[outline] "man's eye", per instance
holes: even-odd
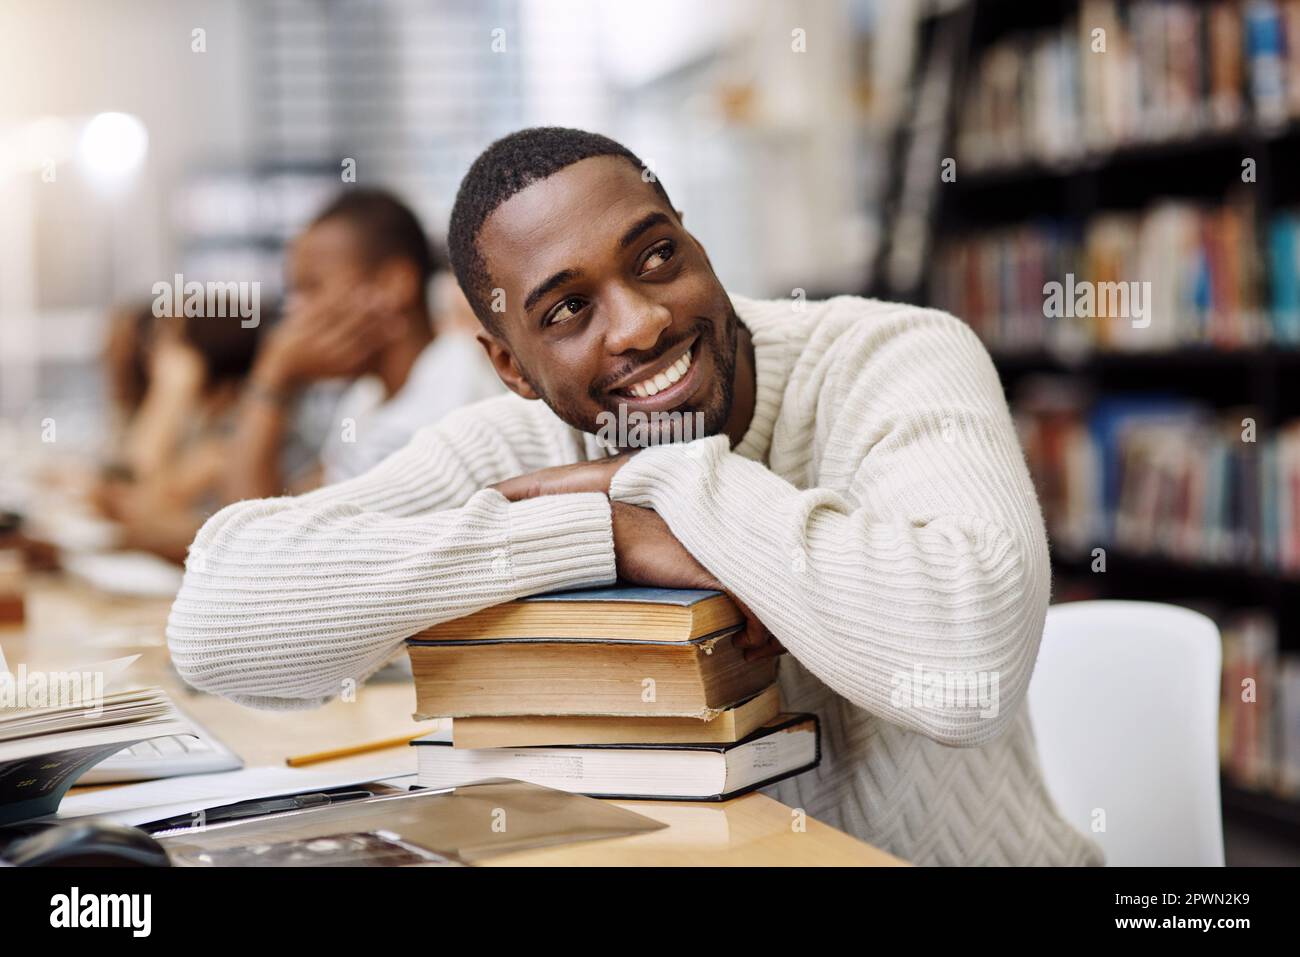
[[[643,271],[648,271],[659,267],[670,261],[675,253],[675,243],[669,239],[653,248],[643,264]]]
[[[580,312],[584,304],[583,300],[577,297],[568,297],[560,302],[547,316],[543,325],[547,326],[566,321]]]

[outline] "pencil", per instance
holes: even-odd
[[[295,756],[286,758],[286,765],[293,767],[298,767],[408,744],[413,740],[429,732],[425,731],[414,735],[407,735],[341,748]]]

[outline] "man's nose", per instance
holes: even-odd
[[[672,325],[672,313],[668,307],[650,298],[629,290],[616,295],[611,301],[608,314],[610,318],[605,337],[607,351],[614,355],[638,351],[646,351],[654,348],[664,331]]]

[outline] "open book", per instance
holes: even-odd
[[[188,721],[178,713],[168,696],[158,688],[108,690],[135,657],[88,666],[53,670],[32,670],[21,664],[9,672],[0,658],[0,825],[54,813],[67,789],[89,768],[125,747],[153,737],[193,733]]]

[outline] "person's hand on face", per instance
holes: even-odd
[[[354,378],[361,374],[377,353],[402,336],[403,318],[387,308],[382,296],[366,286],[356,286],[346,295],[327,302],[296,303],[268,341],[265,354],[258,364],[276,387],[294,387],[330,378]]]
[[[696,560],[674,535],[664,520],[653,510],[616,502],[612,506],[612,524],[618,579],[641,585],[657,587],[726,590],[715,577]],[[732,595],[734,601],[746,619],[746,627],[732,638],[733,642],[743,649],[745,660],[755,660],[785,653],[785,649],[745,604]]]

